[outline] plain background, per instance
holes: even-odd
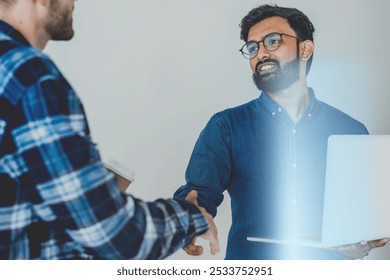
[[[243,16],[256,6],[271,2],[250,0],[164,0],[131,1],[127,0],[104,1],[100,0],[82,0],[75,3],[74,20],[75,36],[72,41],[65,43],[50,42],[45,50],[57,64],[79,95],[86,109],[94,140],[98,143],[103,159],[115,158],[136,171],[136,179],[129,192],[145,200],[171,197],[175,190],[184,183],[184,173],[196,139],[206,123],[215,112],[244,103],[258,97],[259,93],[252,82],[249,64],[238,51],[243,43],[239,38],[239,24]],[[388,51],[390,41],[388,33],[390,4],[389,0],[328,0],[324,1],[302,0],[274,1],[278,5],[298,8],[308,15],[316,28],[314,61],[309,77],[309,85],[315,89],[318,98],[342,110],[364,123],[372,134],[390,134],[389,88],[390,84],[388,69],[390,62]],[[208,253],[208,245],[200,239],[200,244],[206,245],[203,257],[189,257],[182,251],[175,253],[170,259],[224,259],[227,234],[231,222],[229,198],[227,194],[215,220],[219,230],[221,253],[215,256]],[[371,258],[390,259],[390,247],[371,253]]]

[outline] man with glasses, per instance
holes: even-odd
[[[186,200],[163,200],[147,203],[121,192],[113,174],[106,169],[101,160],[98,149],[92,140],[83,107],[77,95],[52,61],[41,51],[49,40],[70,40],[73,36],[72,17],[75,0],[50,0],[46,1],[24,0],[0,0],[0,219],[0,259],[160,259],[166,257],[201,234],[211,242],[212,253],[218,250],[218,242],[212,217],[196,204],[196,192],[191,192]]]
[[[297,9],[266,5],[262,5],[252,10],[241,21],[241,38],[246,42],[240,51],[249,62],[253,75],[253,81],[261,92],[260,97],[246,104],[217,113],[212,117],[200,135],[193,152],[186,173],[186,184],[178,189],[174,196],[183,199],[193,189],[198,190],[198,202],[214,217],[217,213],[217,208],[223,200],[223,194],[226,190],[231,198],[232,223],[228,237],[226,259],[333,259],[358,258],[367,255],[371,248],[385,245],[386,240],[380,240],[338,248],[338,250],[327,250],[288,246],[247,241],[247,236],[261,236],[267,238],[293,238],[318,234],[321,230],[325,163],[328,137],[333,134],[368,134],[365,126],[344,113],[316,99],[314,91],[307,86],[307,78],[313,58],[314,47],[313,38],[314,28],[307,16]],[[184,249],[189,255],[200,255],[203,249],[193,241]]]

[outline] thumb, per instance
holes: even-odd
[[[197,200],[198,194],[196,190],[193,190],[187,194],[186,199],[186,200],[191,202],[197,206],[198,206]]]

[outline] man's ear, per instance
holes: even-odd
[[[35,13],[39,19],[43,19],[48,17],[47,16],[49,11],[50,2],[53,0],[33,0],[34,5],[35,9]]]
[[[314,44],[311,40],[307,40],[302,42],[301,43],[301,59],[305,61],[309,60],[312,55],[314,51]]]

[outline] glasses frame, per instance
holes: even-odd
[[[280,47],[283,40],[282,36],[286,36],[297,39],[298,41],[301,40],[297,37],[289,34],[283,33],[274,32],[267,34],[262,40],[258,41],[254,41],[254,40],[246,42],[241,48],[240,50],[239,50],[244,57],[244,58],[249,59],[256,57],[260,48],[260,43],[263,43],[264,48],[268,51],[272,52],[277,50]],[[268,37],[273,35],[279,35],[281,39],[281,41],[275,49],[268,49],[264,42],[267,38]],[[256,43],[258,47],[257,50],[254,55],[251,56],[251,55],[243,51],[243,50],[247,44],[248,45],[250,43]]]

